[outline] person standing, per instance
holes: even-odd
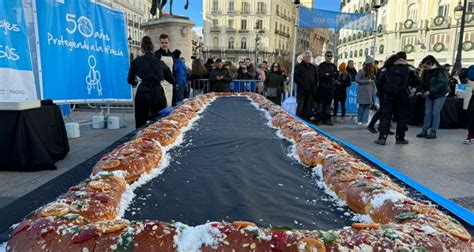
[[[253,78],[249,72],[246,65],[244,64],[241,66],[240,66],[237,72],[237,79],[240,80],[252,80]]]
[[[358,72],[355,68],[354,62],[353,60],[349,60],[347,64],[347,71],[350,77],[351,81],[351,82],[355,82],[356,77]]]
[[[201,94],[208,91],[205,86],[206,80],[204,80],[209,78],[209,74],[203,63],[202,59],[197,59],[193,61],[190,79],[191,81],[191,97]]]
[[[312,51],[306,51],[303,55],[303,61],[296,66],[294,71],[294,81],[297,87],[297,109],[296,114],[303,119],[309,121],[314,96],[315,97],[318,87],[318,70],[316,66],[311,63],[312,55]]]
[[[255,66],[251,63],[251,59],[250,58],[246,58],[244,61],[244,65],[245,65],[250,76],[252,80],[256,78],[256,70]]]
[[[375,72],[374,59],[367,55],[362,69],[358,73],[356,77],[356,82],[358,83],[357,94],[357,101],[359,105],[357,117],[357,125],[361,126],[368,123],[369,113],[370,107],[374,102],[374,98],[375,84],[374,86],[375,78]]]
[[[159,111],[167,107],[167,103],[165,94],[161,84],[161,80],[166,80],[170,83],[174,83],[175,81],[171,71],[165,63],[154,56],[153,53],[154,48],[151,38],[147,36],[142,38],[141,44],[141,48],[144,54],[132,61],[128,75],[127,81],[135,88],[138,84],[135,100],[135,116],[136,128],[140,128],[141,126],[145,125],[147,121],[157,117]],[[137,81],[137,77],[142,80],[139,84]]]
[[[284,78],[282,75],[281,67],[279,63],[273,63],[272,68],[264,82],[265,94],[266,98],[278,105],[281,105],[282,94],[284,89]]]
[[[332,64],[333,54],[330,50],[325,53],[325,61],[321,63],[318,67],[319,86],[317,92],[315,99],[317,106],[317,112],[315,121],[317,125],[323,124],[332,126],[330,106],[334,98],[335,88],[335,84],[337,80],[338,76],[338,72],[336,64]]]
[[[211,92],[229,92],[230,88],[229,89],[229,85],[232,80],[229,70],[226,68],[224,68],[223,63],[221,59],[217,59],[215,62],[216,67],[211,71],[210,78],[209,77],[211,88]]]
[[[420,86],[422,82],[416,72],[416,68],[408,64],[406,60],[406,52],[399,52],[386,60],[376,81],[376,84],[380,99],[381,105],[382,114],[380,126],[379,128],[380,132],[378,140],[375,141],[376,144],[382,145],[386,145],[386,140],[390,132],[390,127],[392,118],[396,112],[398,116],[396,134],[396,144],[407,144],[410,142],[405,139],[405,134],[408,129],[407,127],[407,123],[409,115],[409,99],[410,91],[409,86],[413,87]]]
[[[211,73],[214,67],[214,60],[212,58],[208,58],[208,59],[204,66],[205,66],[206,69],[208,73]]]
[[[184,98],[184,93],[186,85],[187,77],[187,72],[185,63],[183,58],[181,58],[181,51],[177,49],[173,51],[173,57],[175,60],[174,69],[174,73],[176,81],[173,98],[173,105],[176,105],[176,103],[181,102]]]
[[[159,38],[161,46],[155,53],[156,57],[161,60],[167,65],[169,69],[173,70],[174,69],[174,65],[175,59],[170,49],[170,43],[169,36],[166,34],[161,34]]]
[[[474,144],[474,65],[471,65],[470,67],[463,71],[459,77],[461,78],[459,79],[467,79],[467,85],[468,87],[466,92],[469,92],[469,97],[464,98],[466,103],[466,98],[469,102],[467,108],[469,121],[468,122],[468,135],[466,139],[465,139],[463,143],[468,145],[473,144]]]
[[[334,105],[334,109],[333,114],[335,119],[336,118],[338,113],[339,105],[340,103],[341,107],[341,118],[343,122],[346,113],[346,109],[345,105],[347,97],[347,88],[351,86],[351,78],[348,72],[347,71],[346,64],[342,62],[339,66],[339,76],[335,86]]]
[[[448,77],[440,63],[431,55],[427,55],[422,61],[424,71],[422,76],[423,86],[423,95],[425,98],[425,112],[422,132],[416,135],[420,138],[433,139],[437,138],[437,132],[440,122],[440,112],[444,105],[446,98],[449,93]]]
[[[264,94],[264,83],[269,73],[267,69],[266,69],[267,67],[265,63],[263,63],[259,65],[257,69],[258,80],[259,80],[257,84],[257,93],[262,94]]]

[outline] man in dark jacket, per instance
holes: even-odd
[[[209,81],[210,79],[211,92],[229,92],[229,85],[232,80],[229,70],[226,68],[224,68],[223,63],[221,59],[217,59],[215,63],[217,67],[213,69],[210,75]]]
[[[315,97],[318,87],[318,74],[317,67],[311,63],[312,55],[311,51],[306,51],[303,56],[303,61],[295,67],[294,77],[294,81],[297,86],[297,109],[296,114],[300,117],[305,120],[309,120],[314,97]]]
[[[405,133],[408,129],[407,126],[407,122],[409,115],[409,97],[410,91],[409,86],[414,87],[421,86],[422,82],[416,72],[416,68],[410,65],[406,61],[407,57],[405,52],[400,52],[389,58],[385,63],[384,67],[376,81],[376,85],[379,92],[383,92],[384,105],[379,129],[380,131],[379,139],[375,141],[376,144],[385,145],[387,137],[389,133],[392,118],[395,112],[398,112],[399,117],[398,117],[396,133],[396,144],[407,144],[410,142],[405,139]]]
[[[173,56],[175,60],[174,69],[174,75],[176,79],[176,83],[173,94],[173,105],[176,105],[177,102],[181,102],[184,98],[184,93],[186,85],[187,77],[187,71],[185,63],[183,58],[181,58],[181,51],[177,49],[173,51]]]
[[[333,125],[331,121],[331,114],[330,107],[332,102],[334,98],[335,88],[335,84],[337,80],[338,76],[338,72],[336,64],[332,64],[333,54],[330,50],[325,53],[325,61],[321,63],[318,67],[319,85],[317,93],[315,100],[317,107],[318,112],[315,121],[318,126],[322,123],[326,125]]]

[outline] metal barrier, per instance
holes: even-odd
[[[263,86],[263,81],[257,80],[232,80],[229,84],[229,92],[257,92],[257,88],[259,84]],[[195,96],[203,93],[207,93],[211,92],[211,85],[209,79],[195,79],[197,80],[188,81],[186,87],[189,93],[189,97],[191,98]]]

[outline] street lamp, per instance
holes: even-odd
[[[257,69],[258,65],[258,57],[259,41],[262,39],[259,36],[259,34],[260,30],[258,26],[256,25],[254,28],[256,34],[255,45],[255,66]]]
[[[380,4],[377,4],[373,6],[372,10],[375,11],[375,26],[373,38],[373,55],[372,55],[375,60],[376,50],[376,43],[377,35],[378,27],[377,29],[378,23],[378,11],[381,6]]]
[[[467,0],[464,0],[464,5],[461,5],[461,2],[458,3],[458,6],[454,9],[455,15],[455,19],[456,17],[457,21],[459,16],[461,19],[461,23],[457,47],[457,54],[453,69],[453,72],[455,69],[459,73],[461,72],[462,66],[461,60],[462,58],[462,50],[464,35],[465,24],[466,16],[467,4]]]
[[[132,38],[130,34],[128,38],[129,51],[130,55],[129,54],[130,58],[130,62],[131,61],[133,60],[133,56],[131,46]]]

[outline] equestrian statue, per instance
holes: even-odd
[[[157,12],[157,9],[159,9],[159,17],[162,17],[163,15],[163,10],[168,1],[166,0],[153,0],[152,2],[152,6],[150,11],[151,15],[156,16]],[[170,0],[169,5],[170,3],[170,15],[173,15],[172,11],[173,1],[174,0]],[[189,5],[189,0],[186,0],[186,2],[184,8],[187,9],[188,9]]]

